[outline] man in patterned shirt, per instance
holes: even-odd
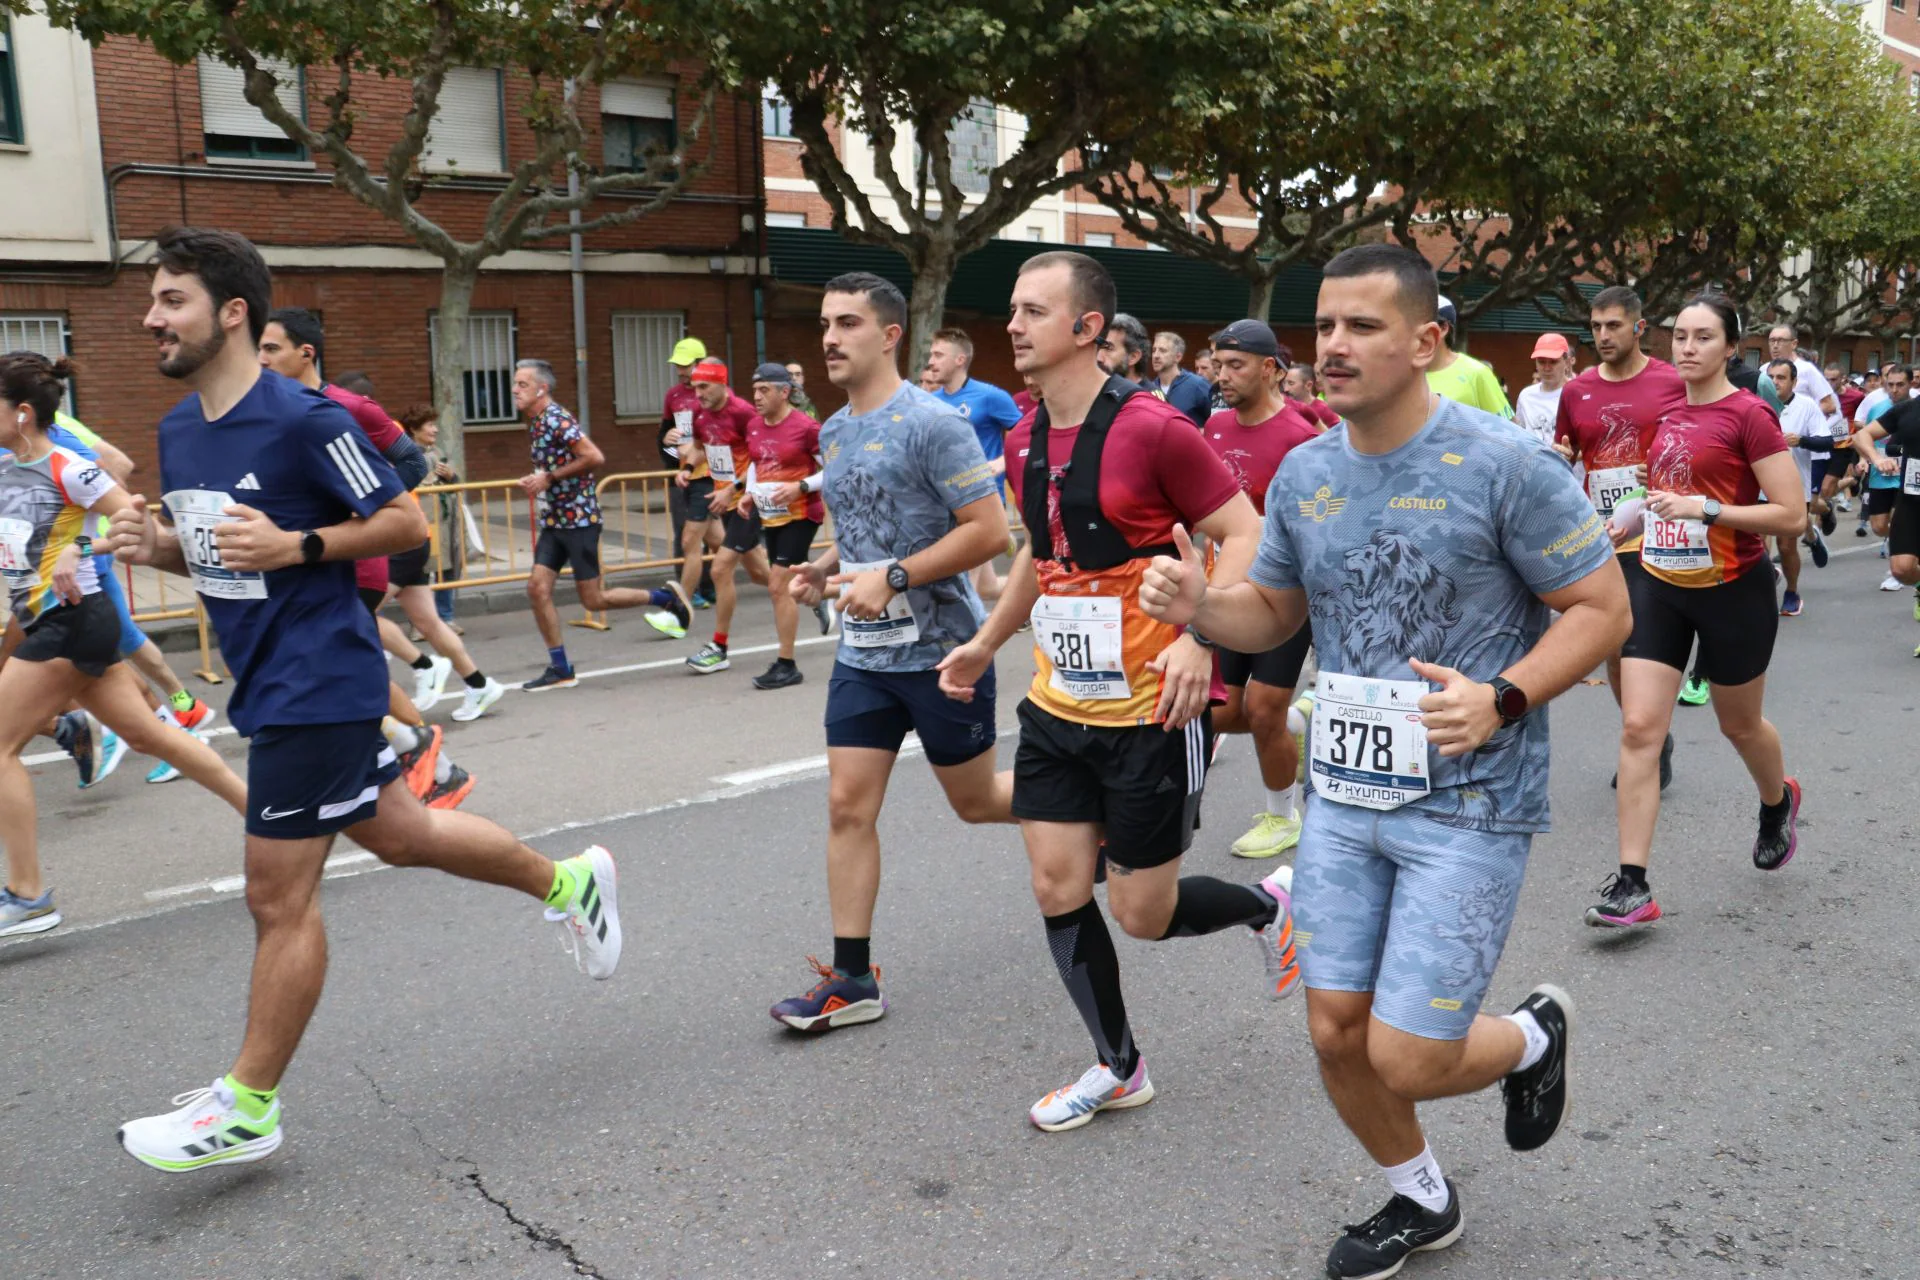
[[[560,570],[570,564],[581,603],[590,611],[650,606],[672,610],[684,625],[689,613],[684,600],[665,590],[602,587],[599,553],[602,524],[593,471],[605,460],[601,451],[580,427],[574,416],[551,398],[556,382],[552,366],[541,359],[518,360],[511,387],[515,407],[528,416],[533,470],[518,482],[535,503],[539,531],[527,591],[550,661],[543,674],[522,686],[530,692],[577,686],[578,681],[561,640],[560,619],[551,595]]]

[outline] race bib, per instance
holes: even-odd
[[[264,573],[257,571],[245,572],[228,569],[222,564],[215,537],[215,529],[238,518],[223,514],[224,508],[234,503],[232,496],[224,492],[201,490],[180,490],[165,494],[164,500],[170,512],[196,591],[209,598],[225,600],[266,599],[268,595]]]
[[[1430,691],[1425,682],[1363,678],[1322,671],[1318,677],[1310,730],[1309,767],[1314,792],[1336,803],[1390,811],[1431,792],[1426,728],[1422,725],[1418,702]]]
[[[1050,687],[1075,700],[1126,700],[1133,695],[1123,664],[1122,600],[1111,597],[1067,597],[1042,595],[1035,605],[1030,618],[1036,640],[1052,666]]]
[[[1904,495],[1920,497],[1920,457],[1907,457],[1902,460],[1902,491]]]
[[[785,514],[788,508],[776,500],[775,495],[782,484],[775,483],[753,483],[747,486],[755,507],[763,518]]]
[[[1587,477],[1588,492],[1595,509],[1603,518],[1610,518],[1622,497],[1641,487],[1636,467],[1628,466],[1589,471]]]
[[[707,459],[710,474],[716,486],[733,484],[737,481],[732,450],[727,444],[708,446]]]
[[[1658,516],[1649,511],[1645,520],[1642,553],[1643,563],[1650,567],[1670,572],[1683,572],[1710,567],[1709,530],[1703,521],[1695,519],[1676,519]]]
[[[693,413],[691,410],[678,410],[673,413],[674,424],[680,433],[680,439],[683,443],[691,437]],[[667,455],[676,459],[680,457],[680,448],[676,446],[668,446],[663,450]]]
[[[30,557],[34,528],[31,522],[15,518],[0,519],[0,578],[10,593],[28,592],[40,586],[37,566]]]
[[[920,640],[920,633],[905,593],[893,595],[881,617],[870,619],[855,619],[841,612],[841,628],[844,639],[851,646],[865,648],[879,648],[912,644]],[[893,561],[842,563],[840,572],[856,574],[872,570],[885,570]]]

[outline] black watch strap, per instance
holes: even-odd
[[[302,532],[300,544],[303,564],[314,564],[320,562],[325,552],[324,538],[316,531]]]

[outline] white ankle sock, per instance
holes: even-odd
[[[1549,1037],[1530,1011],[1523,1009],[1503,1016],[1522,1032],[1526,1041],[1525,1049],[1515,1071],[1527,1070],[1537,1064],[1550,1045]]]
[[[1267,812],[1278,817],[1289,817],[1294,814],[1296,806],[1297,783],[1278,791],[1270,789],[1266,790],[1267,800]]]
[[[1440,1212],[1449,1205],[1451,1194],[1444,1180],[1443,1172],[1428,1146],[1417,1157],[1401,1165],[1382,1168],[1394,1191],[1413,1200],[1432,1212]]]
[[[403,755],[415,749],[419,745],[418,736],[414,728],[389,716],[384,719],[382,727],[386,737],[395,750]]]
[[[443,748],[436,757],[434,773],[434,780],[436,785],[446,783],[451,774],[452,764],[448,754]]]
[[[1289,707],[1287,715],[1287,731],[1291,734],[1297,735],[1304,732],[1307,725],[1306,719],[1301,713],[1297,705]]]

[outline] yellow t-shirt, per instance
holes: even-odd
[[[1514,416],[1497,378],[1489,366],[1473,357],[1461,354],[1456,356],[1453,363],[1443,370],[1429,370],[1427,377],[1432,390],[1449,399],[1509,419]]]

